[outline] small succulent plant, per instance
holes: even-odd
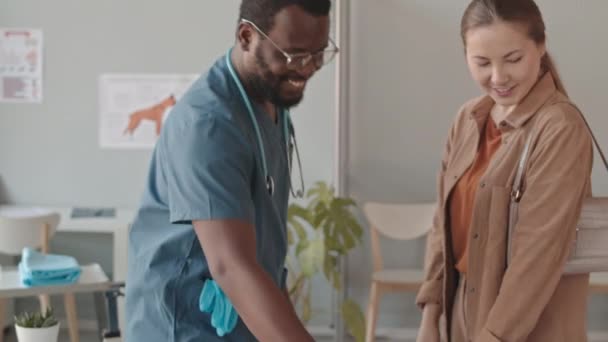
[[[50,327],[59,323],[54,316],[52,308],[48,308],[44,313],[40,312],[30,313],[31,312],[26,312],[14,317],[16,325],[26,328],[41,328]]]

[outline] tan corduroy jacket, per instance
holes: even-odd
[[[481,178],[476,195],[468,240],[469,249],[465,311],[467,334],[472,342],[573,342],[586,341],[586,307],[588,291],[588,275],[562,276],[562,270],[575,234],[575,229],[584,197],[592,195],[590,178],[593,157],[592,140],[582,119],[567,97],[558,91],[550,73],[545,73],[518,107],[497,125],[502,133],[502,145],[494,155],[486,172]],[[464,105],[450,131],[438,181],[438,206],[431,231],[428,237],[425,280],[417,296],[417,304],[422,307],[427,303],[440,303],[443,309],[441,334],[449,340],[447,329],[450,325],[451,313],[457,282],[457,276],[450,238],[447,204],[452,189],[474,160],[483,126],[494,103],[490,97],[486,96],[471,101]],[[506,263],[508,215],[511,187],[528,132],[534,126],[533,136],[523,192],[519,208],[519,217],[512,240],[512,258],[508,269]]]

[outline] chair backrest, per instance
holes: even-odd
[[[393,203],[368,202],[364,204],[363,210],[373,229],[375,229],[381,234],[392,239],[403,240],[411,240],[424,235],[430,230],[436,207],[436,203],[399,204]]]
[[[24,247],[37,248],[42,247],[43,249],[48,246],[48,241],[55,233],[60,220],[60,214],[41,208],[24,208],[12,207],[0,207],[0,253],[11,255],[20,255]]]

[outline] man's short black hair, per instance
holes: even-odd
[[[273,20],[276,14],[285,7],[292,5],[296,5],[303,9],[307,12],[314,16],[325,16],[329,15],[331,4],[331,0],[242,0],[240,8],[240,15],[239,19],[246,19],[256,24],[262,31],[267,32],[272,28],[274,23]]]

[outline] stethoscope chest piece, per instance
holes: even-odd
[[[274,194],[274,190],[275,186],[272,176],[268,175],[266,175],[266,184],[269,195],[271,196]]]

